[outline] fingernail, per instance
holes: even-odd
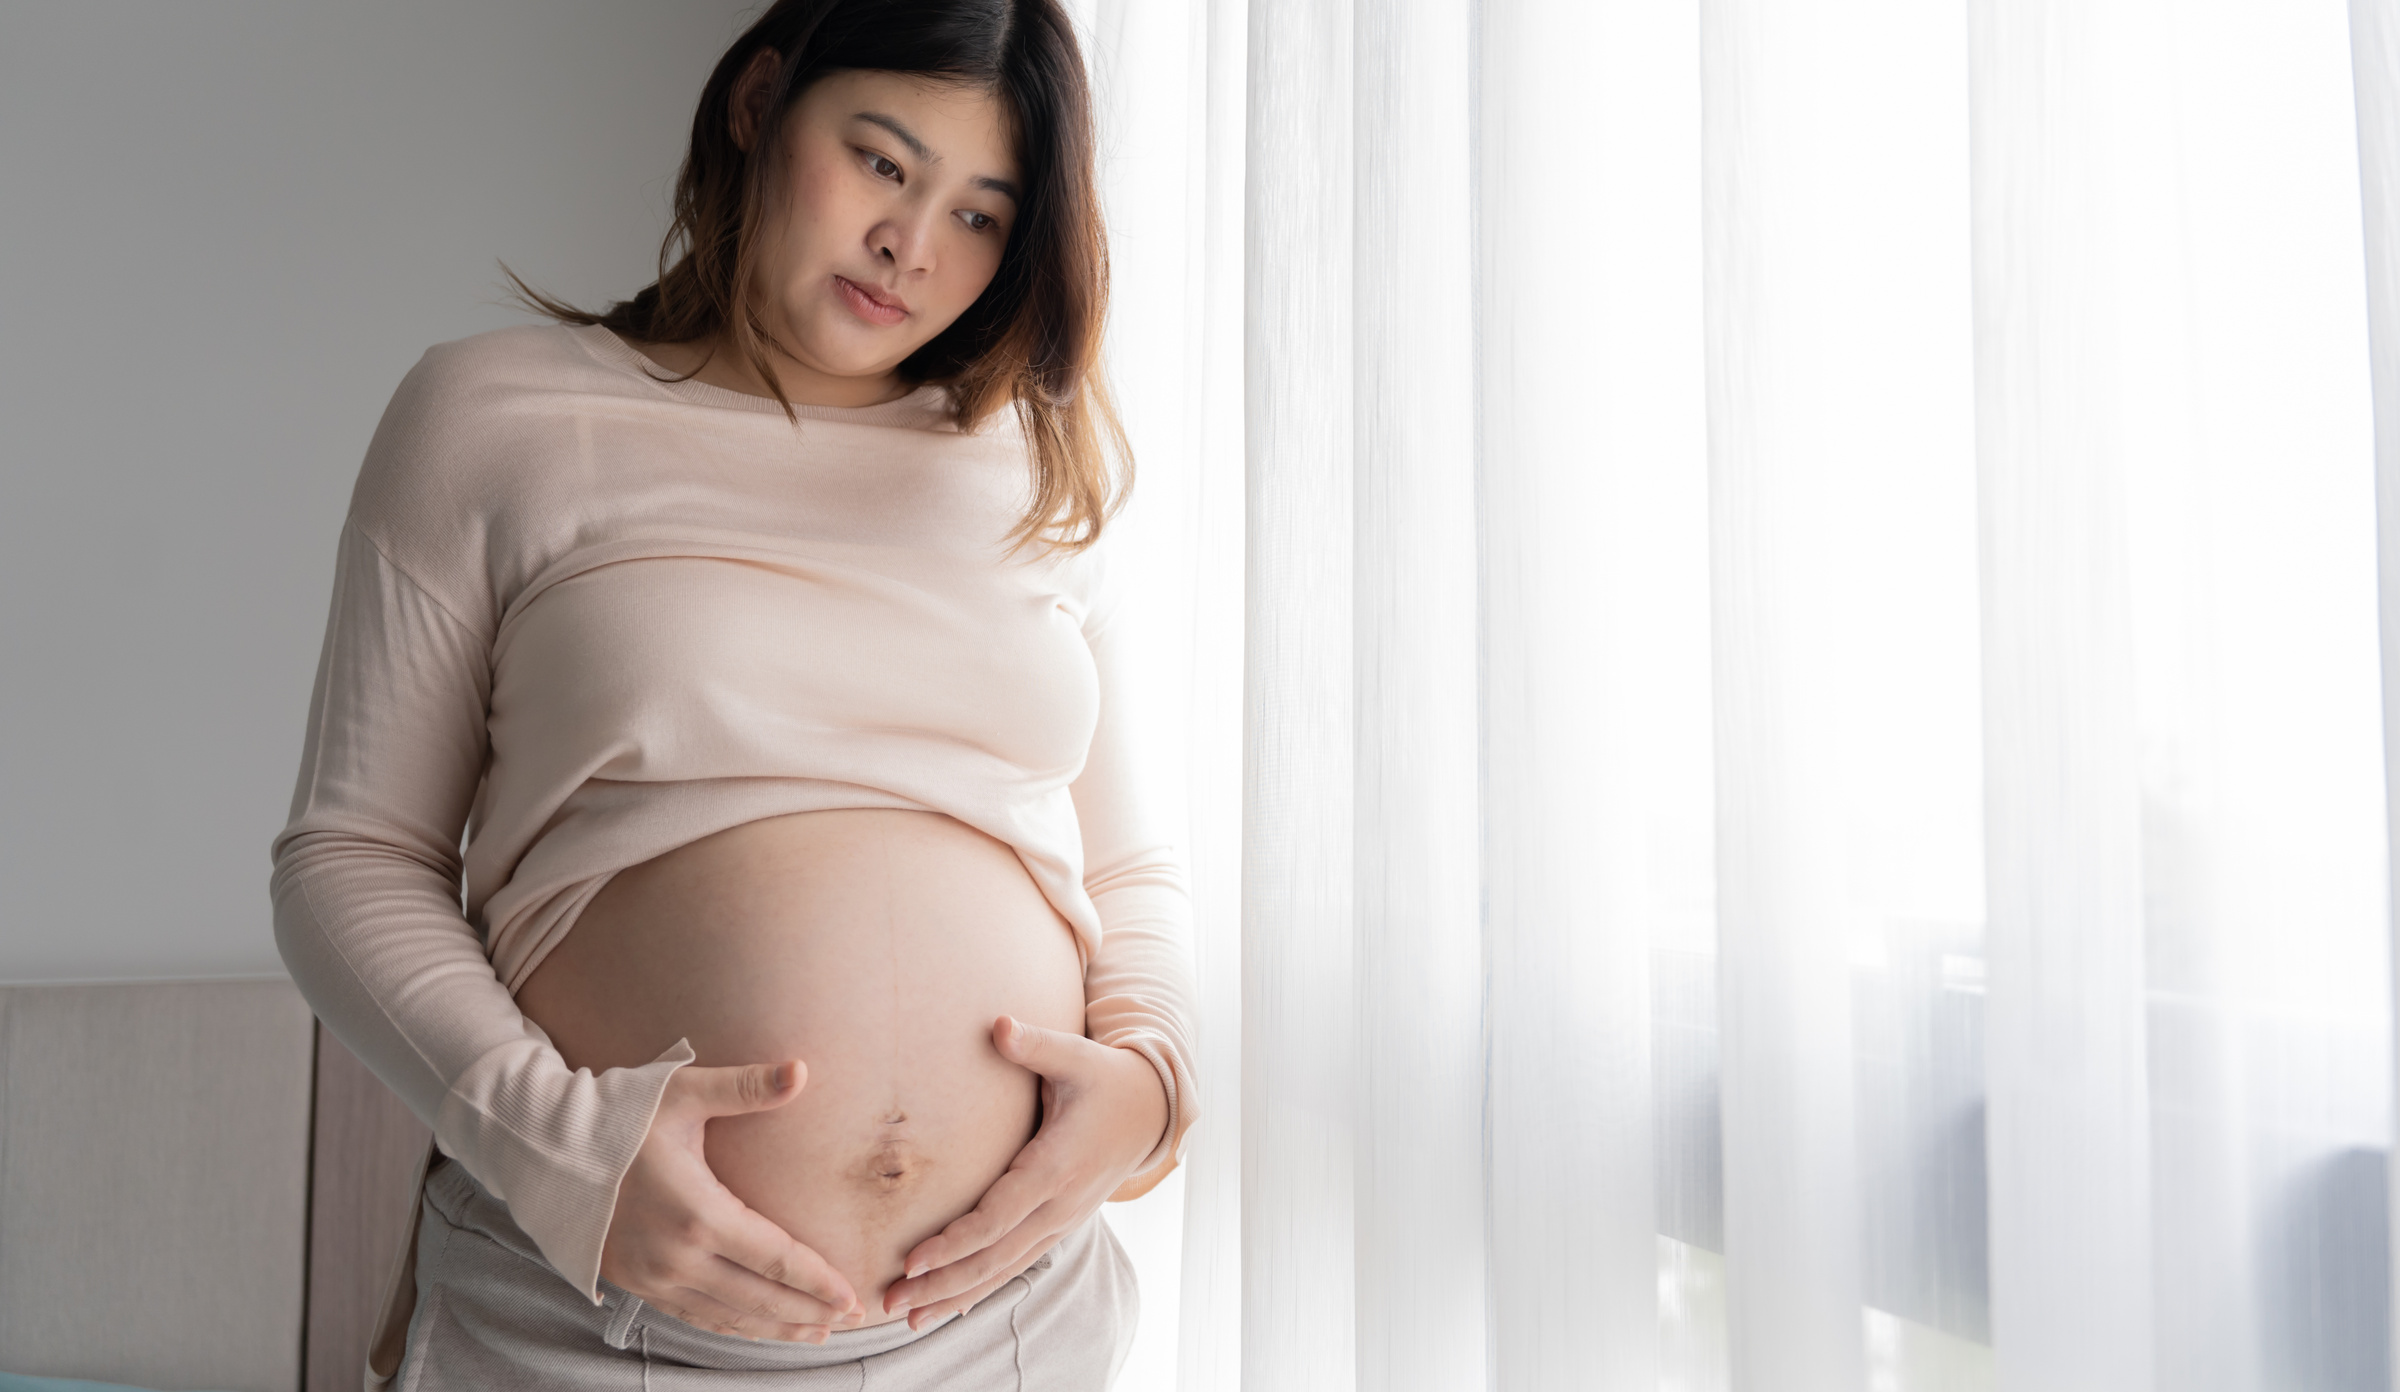
[[[928,1264],[920,1262],[909,1269],[906,1274],[906,1279],[914,1279],[925,1273],[929,1268]]]

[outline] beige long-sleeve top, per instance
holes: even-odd
[[[512,996],[612,873],[743,821],[805,810],[879,806],[940,811],[1006,842],[1075,933],[1085,964],[1088,1034],[1144,1053],[1166,1081],[1171,1121],[1159,1147],[1117,1197],[1138,1195],[1173,1167],[1194,1116],[1187,895],[1178,855],[1143,810],[1123,698],[1124,639],[1102,545],[1068,557],[1003,547],[1028,492],[1026,448],[1010,411],[970,433],[950,426],[939,386],[870,408],[801,408],[796,428],[775,402],[694,382],[673,383],[605,328],[520,327],[434,347],[406,377],[372,439],[340,538],[332,605],[289,824],[272,843],[276,939],[293,978],[327,1026],[432,1127],[437,1143],[501,1198],[552,1264],[591,1299],[617,1188],[687,1043],[638,1069],[572,1070]]]

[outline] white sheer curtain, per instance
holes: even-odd
[[[2384,720],[2377,667],[2375,468],[2400,500],[2400,19],[2385,0],[1837,0],[1089,0],[1117,276],[1112,360],[1144,467],[1126,548],[1149,577],[1161,762],[1190,820],[1210,1112],[1179,1185],[1114,1215],[1145,1266],[1146,1332],[1123,1386],[1139,1389],[1626,1389],[2310,1392],[2390,1387],[2391,972]],[[2385,528],[2385,647],[2400,674],[2400,523]]]
[[[2350,11],[2353,66],[2359,130],[2375,428],[2386,795],[2387,799],[2387,912],[2400,911],[2400,0],[2352,0]],[[2391,1195],[2400,1195],[2400,1168],[2387,1165]],[[2400,1332],[2400,1303],[2387,1306],[2386,1322]],[[2386,1298],[2400,1302],[2400,1280],[2391,1282]],[[2400,1207],[2387,1200],[2387,1212]]]

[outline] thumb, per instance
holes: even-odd
[[[779,1063],[713,1067],[684,1067],[677,1075],[678,1082],[689,1078],[688,1095],[705,1116],[723,1116],[766,1110],[782,1105],[798,1095],[806,1081],[806,1065],[797,1059]]]
[[[1072,1070],[1073,1052],[1060,1033],[1004,1015],[995,1020],[993,1034],[995,1045],[1005,1059],[1044,1077],[1059,1077]]]

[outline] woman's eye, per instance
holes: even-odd
[[[967,215],[968,224],[973,231],[982,232],[995,228],[998,224],[996,219],[984,213],[970,211]]]
[[[897,177],[902,171],[896,163],[887,157],[870,153],[870,168],[878,177],[891,178]]]

